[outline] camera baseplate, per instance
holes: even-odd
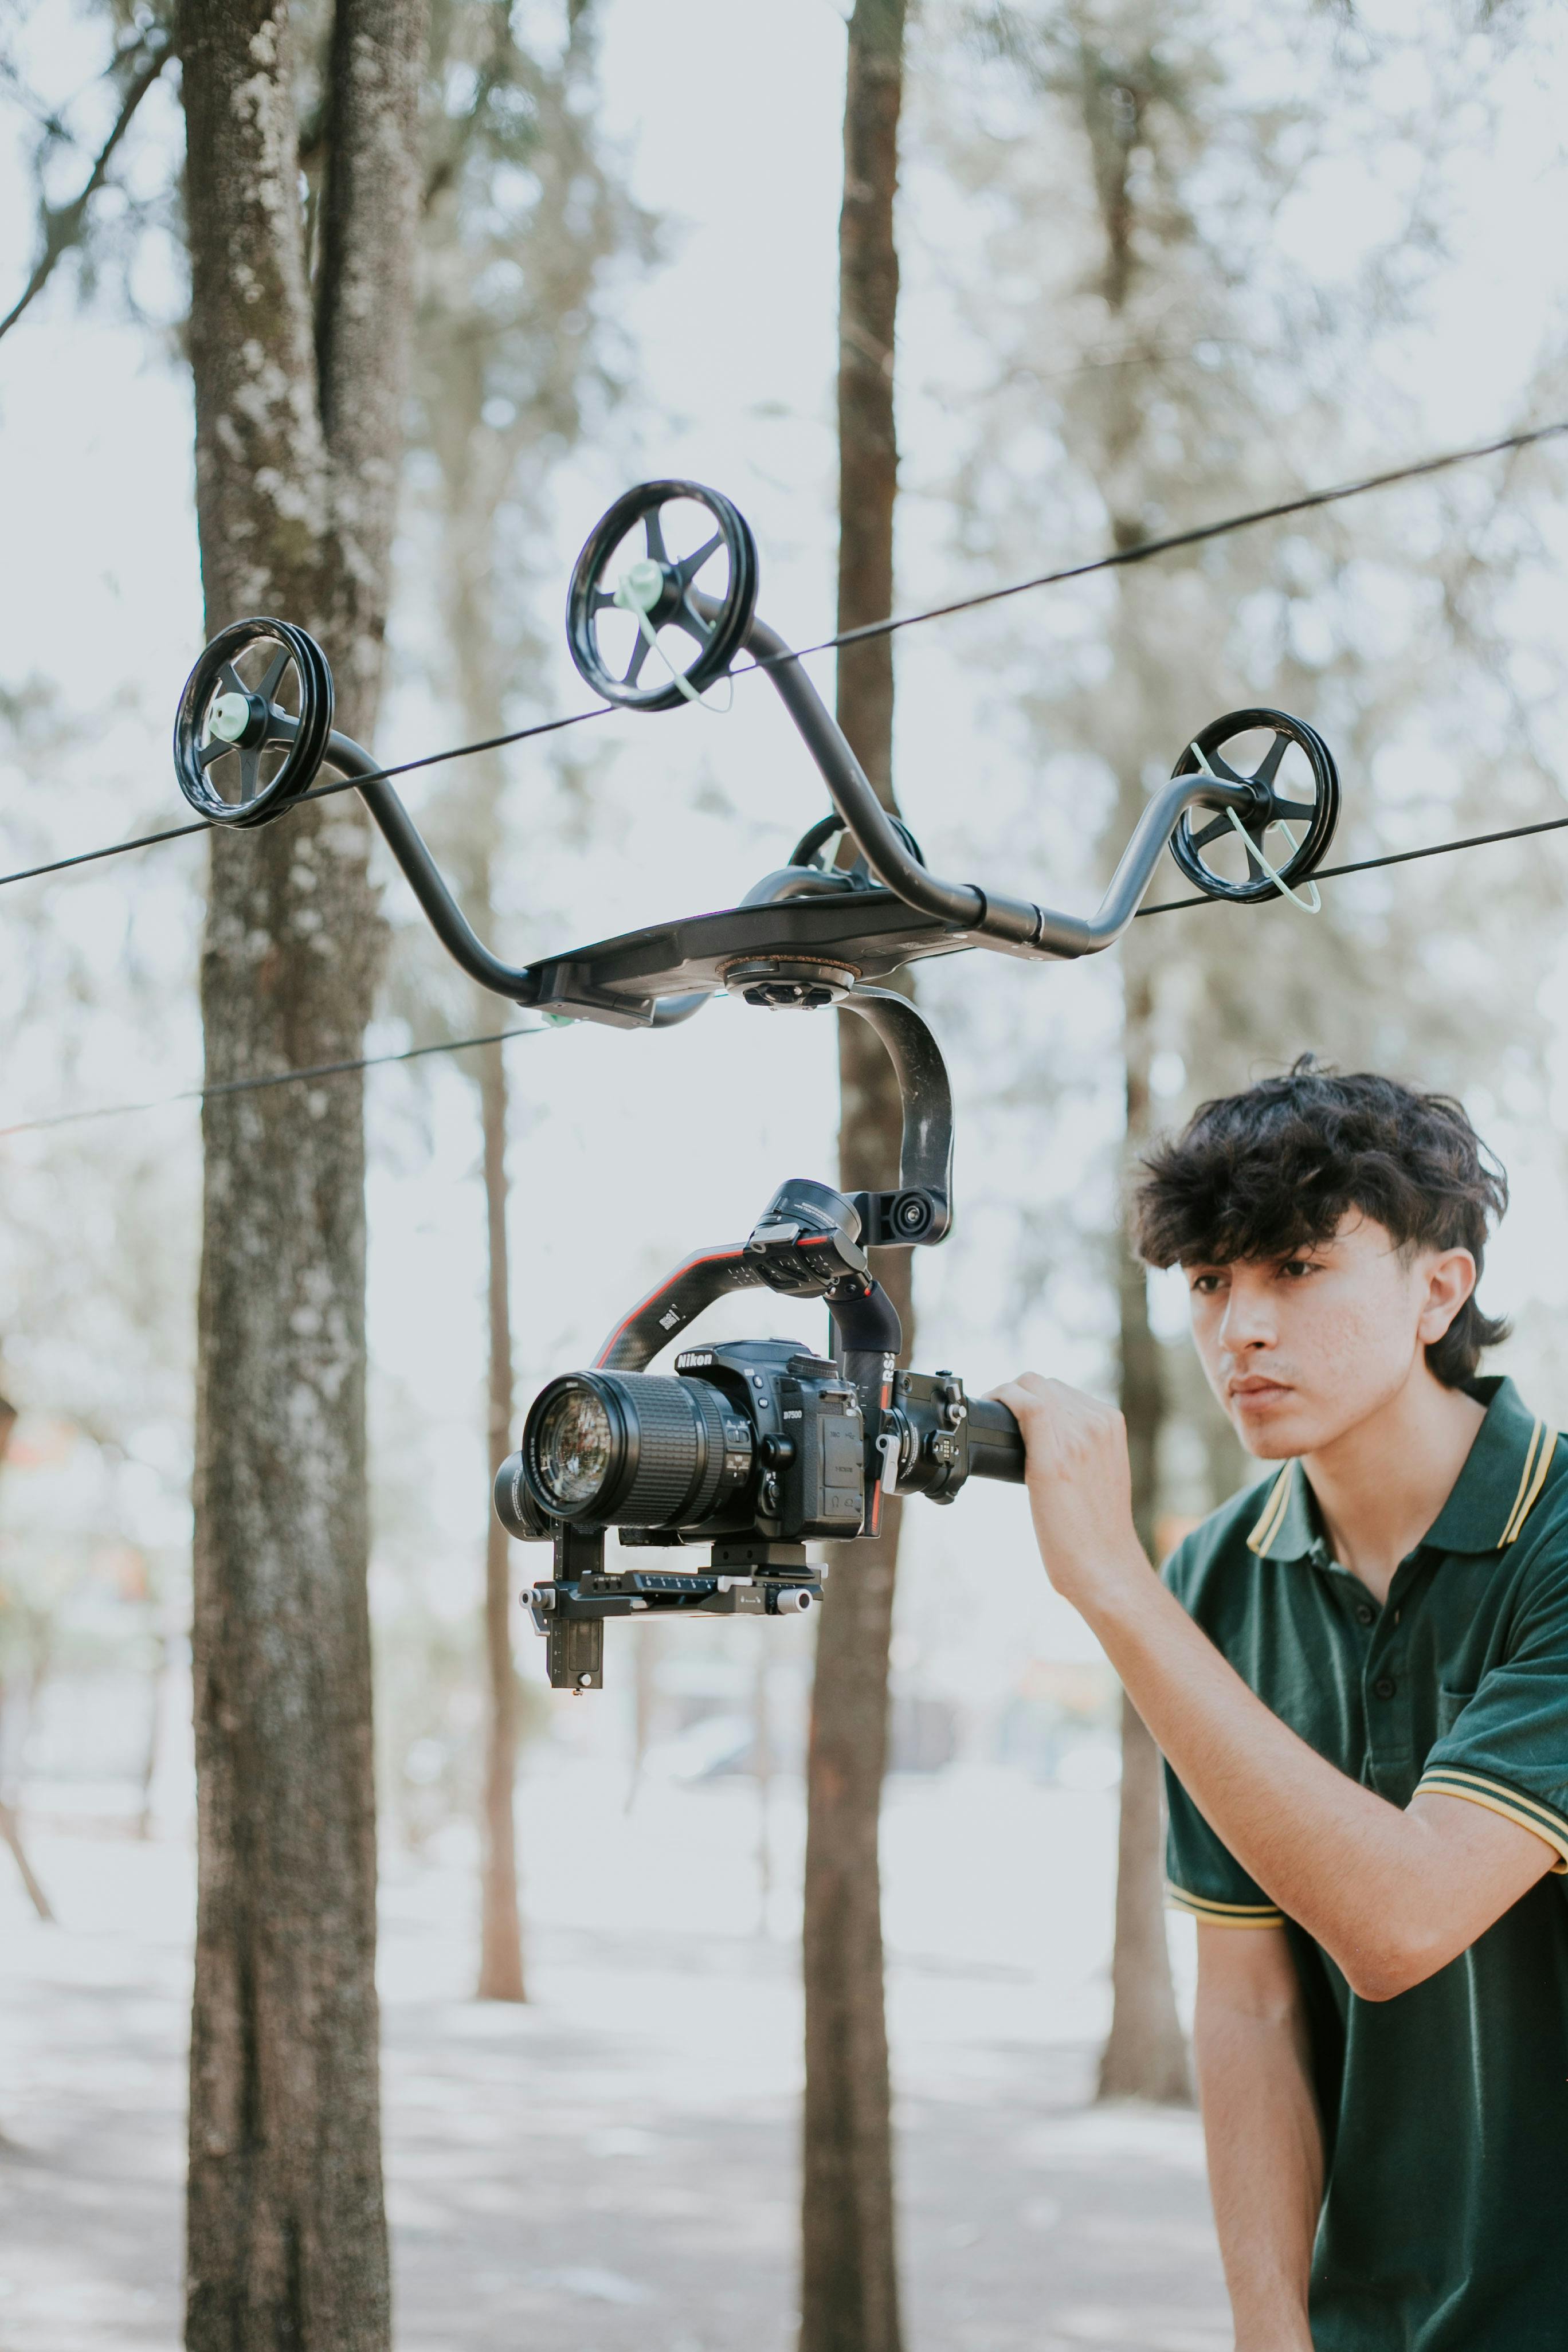
[[[605,1529],[582,1530],[561,1524],[555,1528],[553,1577],[525,1591],[524,1600],[536,1631],[545,1638],[550,1685],[579,1691],[603,1688],[603,1629],[606,1618],[677,1612],[711,1616],[803,1614],[819,1602],[826,1569],[809,1564],[804,1546],[745,1542],[715,1542],[708,1570],[604,1570]]]

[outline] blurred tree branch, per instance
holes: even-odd
[[[11,331],[47,286],[61,260],[85,240],[92,200],[105,185],[111,163],[142,103],[162,74],[174,51],[172,28],[155,21],[117,50],[102,79],[121,91],[117,114],[76,196],[53,206],[40,194],[38,214],[40,242],[38,256],[22,293],[0,320],[0,338]],[[37,166],[40,173],[46,157],[66,134],[57,114],[44,114]]]

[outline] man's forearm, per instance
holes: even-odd
[[[1331,1952],[1356,1990],[1376,1999],[1398,1990],[1463,1948],[1490,1919],[1480,1916],[1466,1933],[1464,1906],[1473,1894],[1459,1877],[1448,1901],[1435,1901],[1454,1872],[1453,1843],[1440,1840],[1422,1805],[1443,1808],[1449,1801],[1427,1799],[1404,1811],[1338,1771],[1262,1705],[1138,1555],[1132,1554],[1078,1601],[1163,1752],[1228,1850],[1273,1900]],[[1544,1871],[1551,1858],[1544,1847],[1532,1864],[1528,1833],[1521,1832],[1525,1870]]]
[[[1305,2040],[1297,2003],[1241,2006],[1205,1989],[1201,1979],[1194,2021],[1194,2046],[1215,2223],[1235,2321],[1237,2352],[1311,2352],[1307,2314],[1309,2273],[1323,2186],[1322,2137],[1307,2072]],[[1249,1931],[1213,1929],[1203,1933],[1230,1936]]]
[[[1528,1828],[1452,1796],[1419,1790],[1403,1811],[1339,1771],[1265,1707],[1151,1570],[1133,1530],[1125,1425],[1114,1410],[1031,1373],[997,1392],[1018,1416],[1026,1448],[1028,1492],[1042,1558],[1053,1582],[1097,1633],[1143,1719],[1195,1804],[1251,1879],[1331,1953],[1356,1993],[1384,2000],[1420,1981],[1465,1949],[1546,1873],[1555,1850]]]

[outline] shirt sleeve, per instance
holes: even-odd
[[[1164,1774],[1167,1806],[1167,1900],[1170,1906],[1191,1914],[1205,1925],[1239,1928],[1279,1927],[1284,1916],[1233,1857],[1167,1764]],[[1166,1564],[1163,1579],[1192,1614],[1188,1590],[1189,1548],[1183,1544]]]
[[[1506,1657],[1483,1675],[1474,1692],[1442,1691],[1439,1698],[1438,1739],[1429,1753],[1416,1790],[1468,1801],[1529,1829],[1552,1849],[1555,1873],[1568,1873],[1568,1559],[1555,1562],[1519,1611]]]
[[[1171,1906],[1189,1913],[1205,1925],[1240,1928],[1275,1927],[1283,1924],[1283,1915],[1236,1861],[1195,1806],[1168,1765],[1165,1773],[1168,1814],[1167,1835],[1167,1899]]]

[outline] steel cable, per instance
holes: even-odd
[[[99,1106],[0,1128],[0,1140],[80,1121],[162,1108],[169,1106],[345,1074],[543,1033],[546,1024],[458,1040],[443,1041],[387,1054],[247,1078],[220,1081],[210,1087],[186,1089],[143,1103]],[[1440,843],[1318,869],[1312,879],[1323,881],[1567,828],[1567,816]],[[1226,903],[1200,893],[1192,897],[1140,908],[1135,919],[1193,908]],[[1267,899],[1256,902],[1261,908],[1275,903]]]
[[[1053,585],[1136,564],[1270,521],[1316,510],[1407,481],[1427,478],[1491,456],[1515,452],[1568,434],[1568,420],[1559,420],[1288,499],[937,605],[862,625],[797,649],[743,664],[731,674],[737,677],[856,644]],[[364,776],[311,788],[296,805],[480,752],[503,748],[610,715],[616,705],[599,704],[590,709],[395,764]],[[0,876],[0,887],[190,835],[226,828],[200,820]]]
[[[1312,510],[1568,434],[1566,419],[1321,489],[936,606],[868,624],[801,648],[742,666],[735,676],[817,654],[1104,571],[1124,567],[1269,521]],[[293,1083],[306,1083],[542,1033],[532,1025],[304,1068],[227,1080],[139,1103],[92,1107],[0,1128],[0,1140],[100,1118],[121,1116]],[[609,714],[616,706],[604,705],[393,765],[368,775],[313,787],[300,801],[317,800],[447,761],[546,735]],[[1567,816],[1415,847],[1318,869],[1314,880],[1324,881],[1568,828]],[[1,876],[0,887],[220,827],[198,821]],[[1202,893],[1139,908],[1137,919],[1221,903]]]
[[[184,1103],[195,1103],[297,1083],[306,1083],[433,1055],[503,1043],[518,1037],[545,1034],[545,1024],[542,1024],[455,1040],[444,1040],[392,1052],[253,1076],[217,1081],[205,1087],[185,1089],[143,1102],[89,1107],[0,1128],[0,1140],[84,1121],[150,1111]]]

